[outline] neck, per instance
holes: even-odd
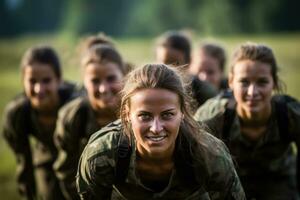
[[[162,153],[150,153],[140,148],[142,147],[137,146],[137,153],[138,159],[144,162],[151,164],[157,165],[161,165],[171,163],[173,163],[173,154],[175,147],[172,147],[168,150]]]
[[[244,127],[261,127],[266,125],[271,115],[271,103],[269,106],[264,109],[260,112],[255,113],[245,112],[244,110],[237,108],[237,112],[241,122]]]

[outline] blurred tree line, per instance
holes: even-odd
[[[2,0],[0,3],[0,36],[13,36],[26,33],[55,32],[68,32],[77,35],[102,31],[114,36],[152,36],[160,33],[168,29],[181,29],[185,28],[195,30],[201,33],[226,34],[237,33],[256,33],[290,31],[300,31],[300,15],[298,9],[300,6],[300,0],[188,0]]]

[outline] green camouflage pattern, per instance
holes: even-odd
[[[110,124],[94,134],[91,137],[81,156],[78,169],[76,182],[81,199],[128,199],[132,200],[141,199],[186,199],[191,200],[228,199],[245,199],[244,193],[236,173],[230,156],[225,146],[221,141],[209,134],[203,132],[206,146],[203,147],[206,155],[203,159],[208,169],[208,178],[204,181],[205,185],[196,183],[193,185],[183,183],[174,169],[169,180],[167,187],[162,192],[156,192],[145,186],[135,171],[136,149],[134,139],[131,139],[133,153],[131,154],[129,167],[127,176],[124,181],[117,181],[115,175],[116,163],[118,156],[117,151],[119,138],[122,133],[122,128],[120,120]],[[203,172],[198,170],[196,179],[202,180]],[[212,147],[216,151],[211,151]]]
[[[101,128],[96,121],[96,117],[86,97],[80,97],[65,105],[64,107],[60,109],[55,132],[54,137],[55,141],[58,151],[58,156],[53,166],[55,171],[56,175],[60,181],[63,192],[66,199],[79,199],[76,188],[75,181],[75,177],[80,156],[91,134],[95,132]]]
[[[288,130],[291,136],[284,140],[280,134],[275,112],[275,105],[273,101],[272,106],[272,112],[266,132],[263,137],[256,142],[251,142],[241,134],[240,127],[240,122],[236,112],[227,138],[223,135],[224,117],[225,110],[227,105],[232,103],[232,99],[217,97],[208,101],[198,109],[194,117],[198,121],[204,122],[212,134],[225,142],[229,149],[236,164],[236,168],[247,197],[250,199],[252,198],[268,200],[275,199],[299,199],[298,192],[296,185],[296,171],[298,171],[296,164],[296,155],[293,147],[294,141],[299,148],[300,137],[300,107],[297,101],[287,103],[288,117],[289,119]],[[235,108],[234,102],[232,107]]]

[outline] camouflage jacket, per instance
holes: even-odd
[[[287,129],[285,133],[280,133],[276,110],[275,102],[272,99],[272,111],[271,116],[268,122],[266,131],[262,137],[258,141],[254,142],[244,137],[240,130],[240,123],[238,115],[234,112],[232,123],[226,136],[224,128],[226,122],[224,118],[226,109],[231,106],[234,111],[236,105],[233,99],[217,97],[207,101],[203,106],[199,108],[194,116],[196,120],[204,122],[208,127],[212,134],[224,141],[228,147],[237,165],[237,172],[240,178],[246,194],[247,198],[266,199],[298,199],[296,184],[296,171],[300,171],[296,167],[296,158],[292,143],[294,140],[299,148],[300,136],[300,106],[298,101],[289,102],[286,104],[288,120]]]
[[[98,124],[93,110],[92,109],[89,102],[86,97],[80,97],[75,99],[67,104],[60,110],[57,122],[57,124],[54,136],[55,143],[58,149],[58,156],[53,166],[56,174],[58,178],[61,182],[62,189],[66,198],[69,199],[78,199],[79,197],[76,192],[75,179],[76,172],[79,158],[91,134],[95,132],[101,128]]]
[[[122,126],[120,120],[114,122],[92,135],[86,147],[81,156],[77,176],[77,186],[81,199],[128,199],[132,200],[139,199],[201,199],[205,200],[214,199],[245,199],[243,190],[241,186],[233,165],[231,158],[224,144],[214,137],[204,132],[205,144],[208,145],[204,147],[206,155],[203,159],[208,169],[208,175],[206,180],[201,180],[206,184],[186,184],[182,182],[176,169],[174,168],[166,188],[160,192],[156,192],[144,185],[135,170],[136,156],[136,149],[134,139],[131,141],[133,152],[131,155],[126,179],[122,182],[115,179],[118,143],[120,135],[122,134]],[[196,179],[203,179],[203,171],[196,171],[197,176]],[[212,147],[217,151],[210,151]]]
[[[29,99],[24,94],[20,94],[6,106],[3,117],[3,128],[2,132],[5,139],[14,152],[17,162],[17,178],[19,190],[23,195],[32,196],[35,192],[34,166],[52,165],[57,155],[57,151],[53,141],[53,134],[55,127],[55,123],[50,126],[44,126],[38,121],[38,117],[36,111],[32,109]],[[60,102],[60,107],[71,99],[76,95],[75,89],[75,85],[68,83],[62,86],[59,90]]]

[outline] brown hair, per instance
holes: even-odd
[[[53,48],[49,46],[43,45],[38,45],[33,47],[32,47],[25,52],[22,58],[20,67],[21,67],[22,74],[23,72],[25,67],[29,65],[31,65],[35,63],[46,64],[48,64],[54,72],[56,76],[56,77],[60,79],[62,76],[61,66],[60,63],[59,58],[57,54]]]
[[[127,118],[130,107],[130,97],[136,92],[142,89],[155,88],[168,90],[177,94],[179,98],[181,111],[184,115],[184,118],[181,123],[178,136],[176,143],[175,165],[179,166],[184,169],[189,166],[193,166],[193,162],[190,160],[199,159],[202,166],[196,166],[204,171],[204,176],[206,169],[203,159],[203,152],[200,147],[206,144],[198,145],[203,141],[197,137],[201,137],[202,130],[197,122],[194,120],[189,107],[189,101],[185,92],[185,88],[181,76],[176,71],[176,69],[163,64],[148,64],[134,70],[127,75],[125,85],[121,93],[122,97],[120,112],[120,116],[123,126],[125,134],[131,136],[131,127]],[[186,176],[187,172],[182,172],[182,176]]]
[[[279,69],[274,55],[272,49],[265,45],[248,42],[244,44],[243,44],[239,47],[238,48],[233,55],[232,63],[231,66],[230,73],[233,74],[235,64],[240,61],[244,60],[248,60],[257,61],[268,64],[271,66],[271,74],[275,85],[275,89],[278,93],[283,91],[285,87],[283,82],[279,79],[278,73]]]
[[[82,53],[83,51],[83,53],[88,49],[92,47],[92,46],[100,44],[107,45],[114,47],[114,43],[111,38],[106,35],[102,32],[96,35],[91,35],[84,38],[83,39],[80,43],[80,45],[79,47]]]
[[[160,46],[169,47],[173,49],[175,49],[183,53],[184,55],[184,59],[185,63],[183,64],[189,64],[191,59],[191,46],[190,41],[187,36],[186,37],[183,33],[175,31],[169,31],[161,35],[157,40],[157,46]]]
[[[200,45],[200,50],[204,51],[204,53],[213,58],[217,59],[219,63],[220,70],[224,72],[226,60],[226,55],[224,49],[219,45],[212,43],[203,43],[201,44]]]
[[[117,50],[113,47],[109,45],[99,44],[92,46],[85,51],[82,58],[81,63],[83,67],[91,63],[102,63],[109,62],[116,63],[123,74],[127,73],[126,72],[126,68],[124,64],[121,56]]]

